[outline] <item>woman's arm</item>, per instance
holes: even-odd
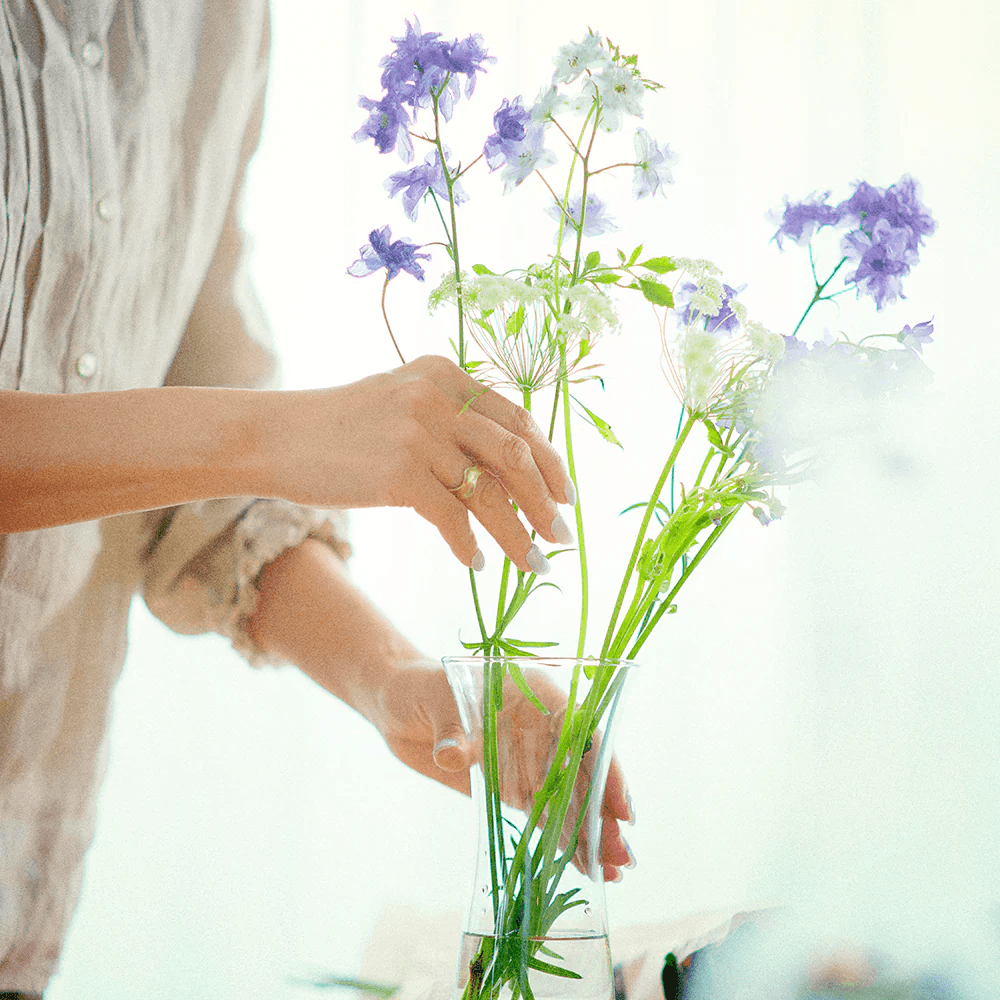
[[[569,479],[557,454],[525,411],[473,380],[445,358],[428,357],[336,389],[291,392],[177,387],[69,395],[0,392],[0,533],[9,533],[201,500],[242,495],[277,498],[319,507],[409,506],[434,524],[464,565],[472,565],[479,549],[467,519],[470,509],[522,571],[539,568],[529,535],[509,504],[512,499],[543,538],[565,544],[566,533],[555,504],[569,500]],[[472,497],[462,503],[452,491],[472,463],[487,468]]]
[[[264,394],[243,390],[174,387],[66,395],[0,391],[0,533],[13,533],[211,498],[252,494],[251,487],[261,481],[261,463],[266,461],[264,441],[256,425]]]

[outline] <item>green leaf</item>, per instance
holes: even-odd
[[[575,400],[580,407],[584,410],[588,418],[597,429],[605,440],[621,448],[624,448],[613,432],[610,425],[604,420],[584,405],[577,400]]]
[[[706,417],[702,420],[706,428],[710,443],[719,451],[725,454],[731,453],[731,449],[727,449],[718,430],[710,419]]]
[[[677,269],[677,265],[673,262],[671,258],[663,256],[646,259],[646,261],[640,262],[639,266],[645,268],[658,274],[664,274]]]
[[[641,254],[643,248],[641,244],[635,248],[629,258],[627,265],[628,267],[632,267],[638,259]]]
[[[532,690],[520,669],[516,664],[510,663],[508,667],[511,676],[517,686],[521,692],[530,703],[544,715],[550,715],[549,711]]]
[[[625,254],[619,249],[617,249],[617,253],[619,257],[620,261],[623,265],[626,263],[627,258]]]
[[[584,263],[584,273],[593,269],[600,265],[600,252],[595,250],[588,253]]]
[[[530,956],[527,961],[527,965],[531,968],[544,973],[565,978],[578,980],[583,978],[581,975],[571,970],[562,968],[543,961],[534,956]]]
[[[493,275],[494,273],[489,268],[484,265],[480,264],[474,264],[471,269],[478,275]]]
[[[587,279],[588,280],[594,283],[605,284],[616,284],[620,279],[620,275],[614,272],[604,272],[597,274],[589,275]]]
[[[673,307],[674,302],[671,290],[666,286],[659,282],[648,279],[640,279],[639,282],[641,290],[645,298],[655,305],[664,306],[669,308]]]
[[[349,977],[330,976],[320,980],[300,981],[315,987],[324,988],[335,988],[355,990],[369,995],[387,1000],[400,991],[401,987],[381,984]]]
[[[557,646],[559,642],[551,641],[534,641],[520,640],[509,637],[505,640],[524,648],[540,648]]]

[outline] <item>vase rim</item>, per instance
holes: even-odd
[[[463,664],[470,665],[492,663],[514,663],[540,666],[569,667],[578,664],[605,664],[638,669],[640,665],[637,661],[623,658],[576,656],[550,656],[510,655],[487,656],[477,655],[449,655],[441,658],[442,664]]]

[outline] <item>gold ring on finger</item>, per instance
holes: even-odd
[[[448,489],[454,493],[458,499],[464,502],[469,500],[475,492],[478,481],[483,471],[479,466],[474,465],[466,467],[464,471],[462,481],[455,487]]]

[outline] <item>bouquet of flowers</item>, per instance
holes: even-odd
[[[547,942],[567,911],[588,903],[579,890],[557,891],[569,864],[588,838],[584,822],[588,792],[575,795],[582,774],[606,771],[608,761],[585,764],[624,679],[621,664],[636,657],[692,575],[744,508],[764,526],[785,511],[775,490],[812,476],[822,458],[822,425],[847,402],[883,399],[928,376],[920,354],[934,333],[931,320],[853,339],[843,332],[809,343],[798,336],[812,311],[847,293],[871,298],[878,313],[896,299],[935,223],[923,205],[917,183],[907,175],[885,189],[861,181],[838,203],[828,192],[785,203],[774,215],[774,243],[807,249],[813,284],[800,321],[787,336],[749,318],[737,287],[709,260],[687,258],[660,244],[608,251],[602,238],[615,228],[595,177],[623,174],[636,201],[667,194],[675,154],[639,124],[623,147],[622,136],[660,85],[644,76],[638,59],[593,30],[557,51],[554,70],[532,102],[505,96],[481,145],[457,159],[446,143],[446,132],[460,102],[472,98],[478,75],[493,61],[479,35],[448,41],[413,21],[381,63],[382,97],[359,100],[369,116],[354,137],[413,164],[386,179],[389,197],[400,196],[407,220],[429,222],[435,239],[393,238],[389,224],[373,229],[348,273],[359,277],[384,272],[380,307],[397,351],[385,297],[391,281],[404,271],[423,282],[431,245],[444,246],[448,265],[429,298],[432,310],[449,308],[455,327],[450,343],[458,364],[484,384],[512,392],[564,448],[575,491],[576,546],[537,555],[533,573],[521,572],[505,560],[498,581],[495,618],[488,620],[475,572],[469,574],[477,638],[464,644],[484,663],[478,725],[484,738],[481,766],[488,835],[490,930],[465,959],[464,996],[534,995],[541,982],[561,984],[581,976]],[[622,560],[621,582],[591,661],[577,660],[549,769],[513,834],[502,814],[497,739],[505,692],[510,689],[547,714],[524,660],[557,644],[551,638],[515,639],[513,623],[557,555],[566,564],[573,552],[580,597],[574,653],[585,657],[591,616],[586,531],[573,439],[581,422],[618,443],[588,395],[599,384],[601,342],[620,326],[618,305],[626,295],[643,299],[662,344],[662,369],[680,413],[652,488],[624,499],[624,509],[641,511],[634,542]],[[507,198],[525,183],[545,185],[554,243],[529,250],[521,267],[500,271],[459,238],[460,208],[467,198],[463,183],[473,169],[495,175]],[[590,835],[588,871],[594,872],[597,847]],[[801,398],[824,400],[826,407],[796,405]]]

